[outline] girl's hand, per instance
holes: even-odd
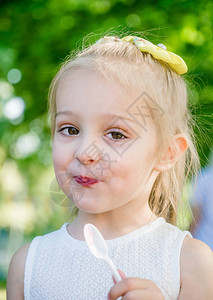
[[[123,280],[117,283],[113,277],[113,280],[115,285],[111,288],[108,294],[107,299],[108,300],[114,300],[121,296],[122,296],[122,300],[149,300],[164,300],[164,297],[162,293],[155,283],[151,280],[143,279],[135,277],[129,277],[127,278],[124,273],[120,270],[118,270],[121,276],[122,279]]]

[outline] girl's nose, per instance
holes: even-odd
[[[79,146],[75,152],[75,158],[80,162],[83,164],[87,165],[90,164],[96,164],[101,158],[103,151],[100,147],[97,142],[93,140],[93,141],[88,144],[84,143],[83,143]]]

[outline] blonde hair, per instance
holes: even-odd
[[[55,127],[56,101],[56,93],[58,85],[63,76],[69,72],[78,68],[86,68],[91,67],[98,71],[109,80],[116,80],[129,90],[145,91],[163,111],[163,118],[159,113],[155,112],[155,121],[159,134],[159,141],[160,153],[166,153],[170,144],[171,138],[176,134],[184,134],[188,143],[188,147],[186,151],[182,153],[178,160],[172,168],[159,174],[156,179],[152,188],[149,198],[149,205],[151,209],[157,216],[165,218],[167,222],[176,225],[177,221],[177,213],[179,205],[182,201],[182,193],[184,185],[189,177],[197,174],[200,167],[198,154],[195,145],[195,139],[193,131],[194,122],[188,106],[187,87],[185,80],[173,70],[165,63],[155,59],[148,53],[143,53],[134,45],[128,42],[105,39],[104,42],[92,44],[71,56],[65,62],[53,80],[50,87],[49,94],[49,111],[51,118],[51,128],[52,138],[54,137]],[[75,206],[73,212],[75,216],[79,212]]]

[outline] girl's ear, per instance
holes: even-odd
[[[167,152],[166,155],[164,155],[156,165],[154,169],[159,172],[162,172],[168,170],[175,165],[176,162],[181,155],[181,154],[185,152],[188,147],[188,143],[187,140],[183,134],[178,134],[174,136],[171,142]]]

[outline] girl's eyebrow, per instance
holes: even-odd
[[[128,118],[128,117],[124,115],[120,115],[119,117],[119,115],[111,114],[103,114],[99,115],[100,120],[101,119],[105,119],[108,120],[108,119],[112,120],[116,120],[117,118],[117,120],[121,119],[122,120],[126,120],[132,122],[136,124],[138,124],[138,122],[132,118]],[[74,113],[71,111],[60,111],[56,113],[55,117],[59,116],[60,115],[71,115],[69,116],[78,115],[76,116],[80,115],[78,113]]]

